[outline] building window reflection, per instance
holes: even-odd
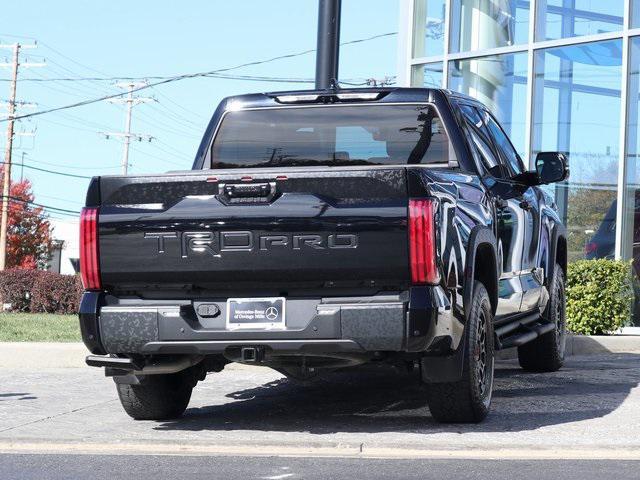
[[[625,160],[626,164],[626,174],[624,194],[623,225],[623,230],[621,250],[622,258],[632,261],[634,274],[640,279],[640,120],[639,116],[640,108],[640,37],[630,38],[629,51],[629,67],[627,113],[626,152]],[[635,324],[640,324],[640,292],[636,291],[636,299],[634,309]]]
[[[458,52],[479,50],[528,43],[529,2],[520,0],[452,0],[451,29],[451,52]]]
[[[614,204],[617,194],[617,179],[619,152],[619,133],[622,44],[621,39],[541,50],[536,54],[534,90],[535,112],[532,133],[533,154],[542,151],[561,151],[568,155],[571,172],[571,180],[550,187],[555,197],[568,232],[568,252],[570,260],[614,255],[616,212]],[[613,237],[607,236],[607,242],[613,240],[610,251],[604,245],[594,248],[593,244],[605,236],[605,232],[613,233]]]
[[[445,0],[415,0],[414,7],[414,21],[413,52],[413,57],[425,57],[439,55],[443,53],[444,49],[445,27],[445,14],[446,4]]]
[[[442,88],[443,84],[443,62],[438,62],[436,63],[417,65],[412,68],[412,85],[417,86],[421,86],[429,88]]]
[[[538,18],[536,29],[536,40],[549,40],[617,31],[623,30],[624,0],[539,0],[537,6],[538,10],[537,14]]]
[[[449,88],[476,98],[482,102],[494,113],[509,136],[513,144],[522,158],[526,158],[525,147],[526,102],[527,86],[527,52],[452,61],[449,68]]]

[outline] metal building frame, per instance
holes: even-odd
[[[628,133],[635,135],[635,132],[628,132],[629,109],[637,109],[636,104],[629,102],[630,42],[632,37],[640,36],[640,28],[631,28],[632,6],[640,19],[640,0],[624,0],[624,11],[622,27],[619,31],[564,38],[555,40],[536,41],[537,14],[542,3],[538,0],[529,0],[529,12],[528,43],[480,50],[460,52],[450,52],[451,15],[453,0],[445,0],[444,37],[444,47],[443,54],[413,58],[414,16],[415,0],[400,0],[398,51],[398,69],[397,84],[401,86],[411,86],[413,66],[442,63],[443,89],[448,87],[449,61],[475,59],[482,57],[513,53],[527,52],[527,65],[530,80],[527,84],[527,95],[525,131],[525,152],[529,153],[530,163],[534,133],[532,128],[534,113],[533,104],[535,84],[534,77],[536,52],[545,49],[557,47],[578,45],[607,40],[622,40],[622,60],[620,98],[620,124],[617,193],[617,212],[615,256],[620,259],[632,252],[623,252],[623,234],[629,220],[625,215],[626,202],[630,200],[625,196],[627,167],[627,145]],[[597,20],[602,15],[588,12],[580,12],[581,17],[592,17]],[[610,20],[615,17],[605,16]]]

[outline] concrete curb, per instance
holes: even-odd
[[[536,460],[638,460],[640,456],[637,446],[602,446],[554,448],[542,447],[538,444],[513,446],[508,448],[464,445],[438,448],[413,444],[387,444],[378,442],[356,443],[317,442],[292,445],[288,442],[262,443],[249,442],[241,444],[225,441],[223,445],[197,442],[183,443],[138,442],[134,443],[53,442],[31,441],[0,441],[0,453],[42,454],[121,455],[177,455],[274,457],[326,457],[349,458],[425,459]]]
[[[591,336],[573,335],[567,336],[566,351],[566,356],[581,355],[587,355],[609,353],[640,353],[640,335]],[[512,348],[498,352],[497,359],[513,359],[517,358],[517,348]]]
[[[53,368],[82,368],[86,366],[84,360],[88,352],[82,343],[13,342],[0,342],[0,368],[21,368],[30,369]],[[567,341],[567,356],[612,353],[640,353],[640,335],[617,335],[615,336],[568,336]],[[517,358],[517,350],[513,348],[498,352],[497,358],[504,360]],[[226,368],[252,368],[236,364],[231,364]]]

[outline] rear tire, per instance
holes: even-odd
[[[438,422],[459,423],[481,422],[487,415],[490,408],[494,374],[494,347],[493,316],[489,297],[484,285],[475,280],[470,315],[464,332],[463,370],[462,377],[459,381],[442,383],[428,383],[427,398],[428,405],[432,415]]]
[[[149,375],[142,379],[140,385],[117,384],[117,389],[120,401],[126,413],[136,420],[162,420],[176,418],[182,415],[188,406],[193,387],[184,373],[161,375]]]
[[[544,316],[550,322],[556,325],[555,329],[522,346],[518,347],[518,357],[520,365],[524,370],[535,372],[551,372],[559,370],[564,362],[566,338],[565,297],[565,285],[564,274],[560,265],[556,264],[551,284],[549,301]]]

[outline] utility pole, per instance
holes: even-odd
[[[147,85],[146,82],[125,82],[121,83],[117,83],[116,86],[128,89],[128,95],[124,98],[117,98],[108,100],[112,103],[121,103],[126,104],[125,132],[102,132],[106,139],[113,137],[118,137],[123,138],[123,150],[121,163],[122,167],[122,174],[126,176],[129,164],[129,147],[132,138],[139,141],[145,140],[151,142],[154,137],[147,135],[131,133],[132,110],[134,105],[156,101],[151,97],[138,97],[133,94],[134,89]]]
[[[23,151],[21,154],[21,164],[20,179],[21,183],[24,179],[23,175],[24,173],[24,158],[26,154],[27,153]]]
[[[11,63],[0,63],[0,66],[4,67],[8,66],[12,67],[12,76],[10,88],[10,96],[8,101],[7,130],[7,136],[4,161],[4,171],[2,195],[2,204],[0,224],[0,270],[4,270],[6,263],[7,232],[8,222],[8,207],[10,198],[11,166],[16,104],[16,98],[19,62],[19,58],[21,49],[30,48],[35,48],[36,44],[30,45],[25,45],[18,43],[12,44],[0,44],[0,48],[7,48],[13,50],[13,58]],[[44,66],[44,63],[23,63],[23,67]]]

